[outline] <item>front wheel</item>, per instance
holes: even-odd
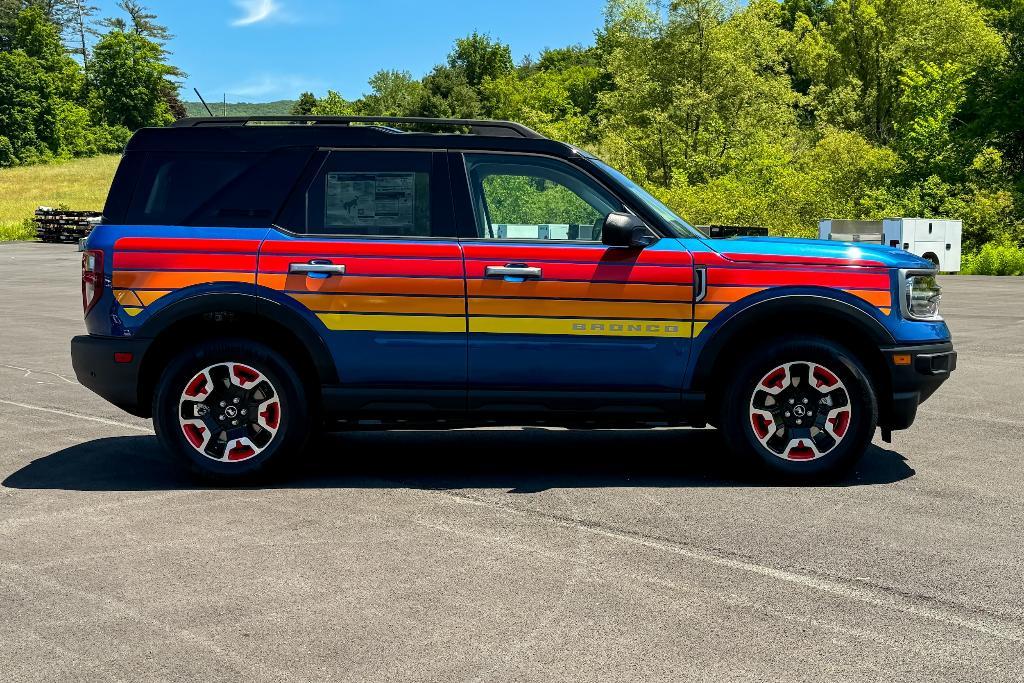
[[[867,373],[855,356],[843,347],[829,340],[792,338],[770,343],[740,364],[725,393],[722,408],[722,427],[726,440],[734,451],[753,458],[774,471],[791,477],[809,479],[833,475],[849,467],[863,455],[873,436],[878,420],[877,399]]]
[[[154,425],[158,438],[170,453],[187,463],[196,473],[229,482],[250,478],[302,451],[310,431],[310,416],[300,377],[285,358],[269,347],[251,341],[225,339],[203,343],[182,352],[170,362],[160,378],[154,398]]]

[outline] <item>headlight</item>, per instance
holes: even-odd
[[[907,276],[904,291],[905,316],[913,319],[928,320],[940,320],[939,307],[941,299],[941,288],[938,284],[934,274],[916,274]]]

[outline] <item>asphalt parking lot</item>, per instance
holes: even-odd
[[[878,441],[854,475],[836,485],[796,488],[753,479],[721,459],[722,443],[712,430],[585,432],[533,429],[348,434],[335,437],[295,477],[269,488],[226,491],[197,485],[164,459],[148,424],[99,400],[73,380],[67,341],[82,330],[77,254],[71,246],[0,243],[0,680],[576,681],[783,680],[1021,680],[1024,675],[1024,467],[1024,279],[946,277],[944,308],[960,353],[960,369],[890,446]]]

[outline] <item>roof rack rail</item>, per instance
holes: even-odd
[[[489,120],[403,117],[345,116],[246,116],[242,117],[190,117],[181,119],[173,123],[172,127],[223,127],[244,126],[255,123],[287,123],[313,125],[346,126],[353,124],[416,124],[430,126],[457,128],[461,127],[468,128],[473,135],[497,137],[518,137],[534,139],[546,139],[543,135],[523,125],[509,121]]]

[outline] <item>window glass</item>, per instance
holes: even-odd
[[[691,237],[707,237],[702,232],[681,218],[663,203],[637,184],[617,170],[591,155],[591,160],[623,185],[635,199],[659,215],[664,221],[670,225],[677,236],[686,238]]]
[[[431,236],[431,186],[430,181],[431,153],[369,152],[334,152],[329,159],[324,170],[310,189],[308,197],[308,232],[324,234],[382,236]]]
[[[241,153],[234,154],[190,153],[148,153],[142,169],[140,180],[126,217],[126,223],[153,225],[183,225],[192,214],[245,172],[252,162],[253,155]]]
[[[554,159],[523,155],[493,155],[471,154],[466,156],[479,237],[496,239],[525,239],[601,241],[601,225],[609,213],[623,210],[621,204],[597,183],[582,172],[565,163]]]

